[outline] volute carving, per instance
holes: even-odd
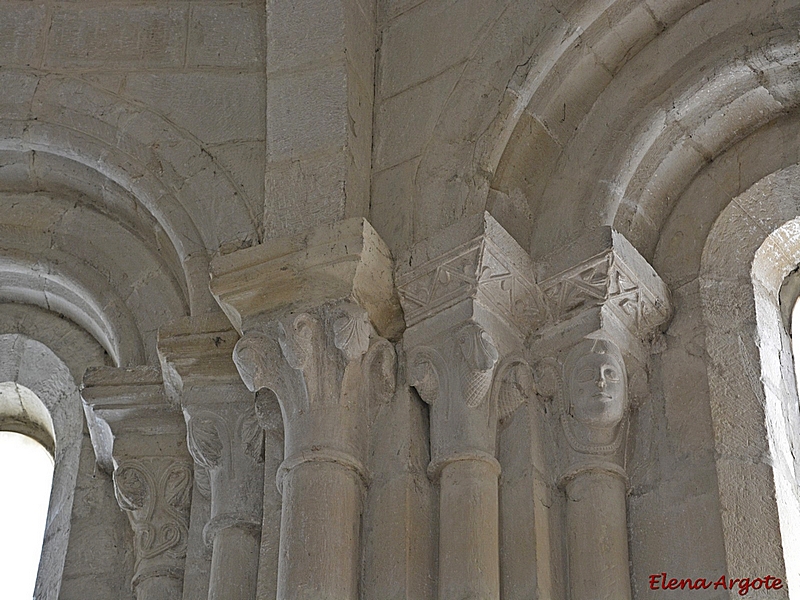
[[[446,390],[440,389],[447,384],[446,379],[440,376],[440,372],[444,372],[444,359],[435,348],[420,346],[410,352],[408,358],[408,377],[409,383],[426,403],[433,404],[438,400],[440,393],[446,394]]]
[[[450,390],[459,390],[467,407],[476,408],[487,400],[495,369],[499,359],[499,354],[489,334],[475,323],[469,323],[456,330],[455,334],[447,334],[440,337],[435,347],[431,345],[419,346],[410,352],[408,359],[409,381],[425,402],[432,404],[439,398],[447,395]]]
[[[458,345],[464,360],[458,361],[462,390],[467,406],[473,409],[486,400],[492,381],[494,368],[499,358],[499,354],[490,337],[484,330],[475,324],[470,323],[460,329],[457,335]]]
[[[311,410],[314,406],[344,401],[340,388],[342,379],[349,365],[359,363],[369,348],[372,331],[366,311],[353,303],[346,302],[335,305],[322,307],[314,313],[306,312],[270,322],[260,329],[248,332],[239,341],[234,350],[234,360],[245,383],[252,392],[266,387],[273,391],[284,406],[291,413]],[[343,360],[337,358],[333,352],[341,354]]]
[[[535,395],[535,388],[533,372],[529,364],[521,358],[512,358],[505,361],[497,370],[493,391],[499,420],[509,416],[524,402]]]
[[[186,554],[192,473],[188,463],[167,457],[149,457],[147,458],[126,460],[116,467],[113,477],[115,494],[121,508],[127,512],[133,528],[138,570],[141,562],[162,555],[172,558],[183,558]]]
[[[247,333],[238,341],[234,349],[233,359],[247,388],[254,392],[265,388],[271,390],[277,397],[281,403],[291,403],[301,410],[308,410],[308,397],[305,381],[299,372],[286,360],[280,343],[277,327],[273,326],[266,330],[254,330]]]
[[[317,318],[307,313],[302,313],[286,321],[279,321],[278,326],[280,347],[286,360],[292,368],[299,370],[306,370],[315,368],[311,363],[314,358],[315,352],[324,342],[321,324]]]

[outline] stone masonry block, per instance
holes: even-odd
[[[14,118],[23,119],[29,117],[32,97],[38,83],[39,79],[36,75],[22,71],[0,69],[0,113],[6,118]],[[0,46],[0,57],[4,54]],[[2,22],[2,16],[0,16],[0,22]]]
[[[329,65],[313,70],[271,77],[267,92],[267,118],[269,125],[267,132],[267,150],[269,160],[279,160],[334,146],[345,146],[348,125],[347,104],[347,81],[346,68],[343,62]]]
[[[151,4],[129,6],[116,4],[108,5],[80,5],[67,3],[56,5],[49,34],[45,64],[51,67],[71,68],[114,67],[173,67],[182,66],[184,57],[188,5],[172,5],[162,6]]]
[[[267,4],[267,73],[290,70],[310,62],[340,58],[344,52],[344,19],[342,2],[320,2],[316,0],[299,0],[288,2],[277,0],[269,0]]]
[[[344,150],[336,149],[334,151],[306,158],[268,164],[265,182],[266,189],[263,221],[266,239],[300,233],[306,229],[324,223],[337,221],[343,217],[345,208],[345,187],[347,164],[347,158]]]
[[[417,9],[408,11],[384,30],[381,52],[381,73],[378,90],[381,96],[388,97],[429,78],[456,64],[468,59],[486,22],[500,12],[501,3],[496,0],[466,0],[454,3],[429,0]]]
[[[222,74],[200,73],[137,73],[128,76],[125,94],[134,99],[150,105],[174,123],[186,129],[210,145],[233,140],[263,139],[264,123],[264,79],[259,73],[240,73]]]
[[[0,6],[0,66],[23,65],[30,65],[34,63],[42,45],[43,38],[45,11],[45,6],[29,2],[3,2]],[[0,90],[6,90],[5,86],[0,85]]]
[[[392,97],[382,102],[375,113],[375,134],[374,167],[377,171],[397,165],[422,153],[425,144],[429,141],[442,109],[457,83],[461,71],[457,69],[451,69],[443,73]]]
[[[264,54],[262,47],[264,43],[264,10],[262,6],[251,6],[236,4],[217,3],[208,5],[193,5],[190,18],[187,57],[188,66],[209,66],[256,67],[262,63]]]

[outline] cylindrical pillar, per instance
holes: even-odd
[[[626,484],[623,473],[612,470],[597,469],[581,471],[570,478],[566,483],[566,524],[569,567],[570,600],[627,600],[631,598],[626,512]]]
[[[179,572],[180,578],[175,574],[154,575],[142,578],[134,583],[135,592],[137,600],[179,600],[182,598],[183,582],[182,577],[183,573]]]
[[[489,455],[459,456],[446,462],[441,468],[440,481],[439,596],[440,600],[468,599],[473,600],[498,600],[500,595],[499,556],[498,479],[500,466],[497,460]]]
[[[251,600],[255,598],[260,544],[260,530],[252,527],[240,527],[232,526],[218,531],[214,538],[209,587],[209,600]]]
[[[354,459],[325,453],[310,453],[284,462],[278,475],[283,497],[278,574],[278,600],[358,600],[360,519],[363,489],[362,469]]]

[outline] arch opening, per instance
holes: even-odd
[[[3,583],[3,595],[9,600],[27,600],[33,596],[41,560],[54,474],[55,432],[52,418],[47,408],[34,392],[14,381],[0,382],[0,532],[0,579]]]

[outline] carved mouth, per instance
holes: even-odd
[[[592,397],[599,400],[603,402],[609,402],[613,399],[612,398],[609,394],[601,393],[597,393]]]

